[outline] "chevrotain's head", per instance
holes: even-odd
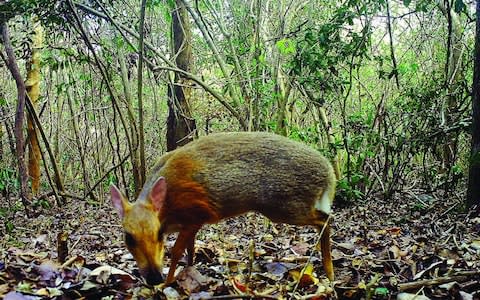
[[[161,272],[163,264],[164,246],[164,241],[161,221],[159,218],[160,211],[166,197],[166,185],[165,178],[161,177],[147,191],[145,186],[139,198],[135,203],[131,204],[113,184],[111,187],[111,195],[112,203],[121,218],[125,234],[125,242],[127,247],[137,262],[141,275],[145,278],[147,283],[151,285],[156,285],[163,281]]]

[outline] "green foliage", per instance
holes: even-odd
[[[106,180],[105,181],[105,187],[108,188],[113,184],[117,185],[118,183],[117,184],[117,179],[114,173],[112,172],[113,173],[109,173],[109,175],[108,175]]]
[[[37,207],[38,206],[44,208],[42,209],[47,209],[51,208],[51,204],[45,199],[38,199],[40,200],[36,200],[32,201],[32,205],[33,207]]]
[[[389,291],[388,288],[384,287],[376,287],[375,290],[374,294],[377,296],[383,297],[387,297],[389,295]]]
[[[430,11],[432,7],[436,5],[435,1],[427,0],[418,0],[420,1],[416,1],[415,10],[419,12],[426,12]]]
[[[19,183],[16,174],[17,174],[14,170],[6,168],[0,170],[0,192],[3,192],[8,193],[8,192],[17,190],[19,186]]]
[[[308,76],[301,80],[301,84],[306,84],[311,87],[311,90],[320,90],[327,92],[347,83],[344,79],[340,78],[338,68],[344,64],[352,66],[355,63],[353,58],[359,59],[367,56],[372,31],[368,24],[362,28],[358,29],[358,26],[354,26],[356,20],[360,18],[363,13],[379,10],[382,6],[382,1],[367,1],[360,3],[356,1],[348,1],[340,6],[332,13],[332,17],[326,22],[322,24],[317,24],[306,29],[304,34],[298,42],[297,47],[297,54],[292,63],[292,70],[295,75],[300,76]]]
[[[13,218],[16,212],[23,210],[23,207],[20,201],[18,201],[13,204],[9,206],[4,206],[0,207],[0,218],[3,222],[8,233],[12,232],[14,228],[14,223],[12,222],[12,218]]]
[[[288,55],[293,54],[296,52],[296,45],[294,40],[289,39],[285,38],[286,39],[282,39],[277,42],[276,45],[280,52],[281,53],[284,55]]]
[[[66,3],[61,1],[43,0],[12,0],[8,1],[2,1],[0,7],[0,21],[7,21],[16,17],[22,17],[22,22],[28,22],[29,18],[23,18],[26,16],[30,17],[34,15],[42,22],[43,26],[57,30],[63,29],[68,31],[72,29],[65,20]]]
[[[412,208],[411,209],[414,213],[415,211],[420,212],[424,212],[428,210],[428,205],[427,207],[424,203],[420,202],[415,202]]]
[[[338,193],[344,197],[341,198],[349,199],[349,201],[363,199],[364,195],[366,195],[362,191],[360,185],[363,185],[367,179],[363,174],[358,173],[354,174],[348,179],[346,177],[339,180],[337,184]]]

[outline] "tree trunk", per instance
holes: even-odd
[[[168,105],[169,109],[169,113],[167,121],[167,151],[170,151],[178,147],[186,144],[192,140],[196,134],[196,122],[191,116],[189,101],[190,95],[190,80],[180,74],[176,73],[173,82],[169,87],[169,100]],[[175,8],[172,13],[172,29],[173,53],[176,58],[176,64],[178,68],[188,72],[190,71],[192,53],[191,46],[191,31],[187,13],[184,3],[180,0],[176,0]]]
[[[39,22],[34,27],[34,35],[32,41],[31,61],[27,65],[27,79],[25,85],[26,85],[27,93],[35,110],[37,107],[37,103],[40,92],[40,56],[41,54],[40,49],[42,48],[43,40],[43,29]],[[35,196],[38,192],[40,184],[40,166],[41,156],[39,142],[35,125],[33,118],[29,115],[27,115],[28,146],[29,150],[28,170],[31,180],[31,186],[32,192]]]
[[[471,156],[470,160],[469,177],[466,204],[469,207],[474,207],[476,204],[476,212],[478,216],[480,213],[480,0],[477,0],[476,5],[477,18],[476,21],[475,46],[474,57],[474,72],[472,104],[473,113],[472,134]]]
[[[463,35],[463,28],[460,21],[460,17],[450,6],[446,1],[447,6],[440,8],[446,17],[448,22],[447,61],[445,68],[446,78],[445,83],[447,94],[442,110],[442,122],[443,127],[448,128],[454,125],[458,118],[458,102],[461,96],[458,90],[463,73],[462,66],[462,59],[464,46]],[[458,145],[458,134],[454,133],[447,133],[445,136],[445,142],[443,146],[443,155],[442,168],[446,175],[444,190],[448,193],[455,186],[455,182],[450,182],[451,171],[457,159]]]
[[[140,164],[139,172],[140,182],[142,187],[146,180],[146,172],[145,151],[144,122],[143,87],[143,70],[144,50],[145,20],[146,0],[142,0],[141,4],[140,29],[139,46],[138,73],[138,77],[137,84],[138,82],[137,94],[139,117],[138,144],[138,156]],[[138,188],[135,196],[138,196]],[[131,159],[137,159],[135,157]]]
[[[16,154],[19,174],[20,182],[20,197],[25,208],[27,215],[30,215],[30,199],[31,197],[28,188],[28,177],[24,154],[24,140],[23,131],[25,112],[25,105],[26,89],[25,84],[21,76],[16,60],[13,48],[9,36],[7,25],[5,22],[0,23],[0,28],[6,53],[7,53],[7,66],[12,75],[15,80],[17,88],[17,106],[15,118],[15,128],[14,133],[16,141]]]
[[[132,103],[132,97],[130,92],[131,86],[127,67],[124,53],[121,53],[118,58],[120,69],[126,107],[127,109],[127,115],[130,127],[132,148],[135,150],[131,152],[132,158],[131,156],[132,169],[135,191],[135,197],[137,197],[141,190],[143,183],[141,181],[140,162],[138,146],[138,139],[139,137],[136,124],[135,117],[133,112]],[[121,155],[119,153],[118,158],[121,159]],[[126,191],[128,199],[128,188]],[[128,185],[124,182],[126,187]],[[117,132],[115,126],[115,132]],[[122,171],[123,173],[123,166]]]

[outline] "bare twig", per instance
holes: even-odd
[[[402,283],[398,285],[398,290],[403,291],[420,288],[426,286],[433,286],[449,282],[454,282],[452,281],[461,282],[471,280],[473,276],[480,276],[480,270],[476,270],[472,271],[466,271],[458,272],[451,276],[440,277],[432,279],[423,280],[417,281],[412,282]]]

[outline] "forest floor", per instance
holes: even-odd
[[[336,277],[333,283],[326,279],[319,252],[314,251],[318,235],[313,228],[273,224],[258,214],[250,214],[203,227],[197,236],[194,267],[186,268],[182,262],[177,269],[177,282],[170,286],[150,288],[140,279],[135,262],[124,246],[120,222],[109,201],[97,206],[71,200],[64,206],[37,210],[37,217],[26,217],[24,211],[2,216],[0,248],[0,294],[3,299],[43,299],[47,298],[122,299],[177,299],[181,298],[206,299],[412,299],[416,293],[416,299],[479,299],[480,285],[480,220],[461,210],[462,204],[460,199],[445,200],[439,196],[411,192],[389,201],[373,200],[343,208],[336,207],[332,233],[332,249]],[[63,264],[57,262],[57,238],[62,235],[68,241],[68,256]],[[168,237],[164,273],[168,271],[169,253],[175,239],[173,235]]]

